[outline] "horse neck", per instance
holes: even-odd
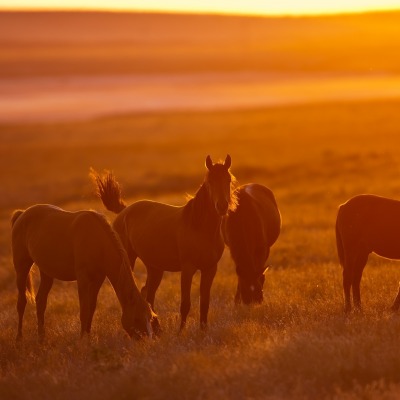
[[[108,279],[113,287],[122,308],[124,310],[128,307],[134,305],[137,301],[138,297],[140,297],[140,294],[135,282],[131,271],[129,266],[124,258],[120,264],[119,268],[110,268],[107,274]]]
[[[199,189],[196,194],[189,202],[186,206],[190,212],[188,213],[190,222],[196,229],[213,232],[219,231],[221,226],[222,218],[216,211],[214,206],[210,198],[205,181]]]
[[[234,212],[230,212],[228,216],[230,229],[229,236],[231,252],[232,256],[241,270],[245,265],[245,269],[252,268],[254,263],[253,257],[256,240],[262,238],[263,232],[260,222],[250,198],[246,193],[240,193],[238,199],[239,205]]]
[[[98,219],[107,237],[107,241],[104,245],[110,248],[110,251],[104,256],[103,265],[106,275],[114,289],[123,310],[129,305],[133,305],[136,301],[137,296],[141,296],[136,285],[131,271],[128,257],[119,238],[107,221],[105,217],[97,213],[93,213]]]

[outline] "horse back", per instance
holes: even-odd
[[[224,220],[223,230],[225,242],[230,248],[232,256],[237,264],[245,264],[252,258],[252,254],[258,249],[269,249],[276,240],[280,232],[281,220],[279,211],[273,193],[267,188],[258,184],[249,184],[241,186],[237,190],[238,204],[236,210],[229,212],[228,217]]]
[[[182,229],[182,221],[183,207],[174,206],[149,200],[141,200],[130,205],[120,212],[113,223],[113,227],[119,235],[126,249],[139,257],[146,265],[171,271],[178,271],[180,262],[178,243],[178,237],[180,229]]]
[[[249,196],[249,204],[251,205],[252,211],[260,221],[265,244],[272,246],[279,236],[281,227],[281,216],[273,192],[268,188],[259,184],[247,184],[242,187],[245,196]]]
[[[340,239],[345,253],[360,251],[367,253],[375,252],[379,255],[389,258],[400,259],[400,201],[374,195],[366,194],[356,196],[350,199],[339,207],[336,224],[337,235]]]
[[[76,280],[76,269],[78,265],[104,263],[105,253],[110,248],[105,231],[101,226],[102,222],[96,212],[87,210],[72,212],[50,205],[35,205],[24,211],[14,224],[12,235],[13,252],[17,254],[22,251],[29,253],[30,258],[36,263],[41,271],[54,278],[62,280]]]

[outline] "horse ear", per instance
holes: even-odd
[[[211,158],[209,154],[206,159],[206,160],[205,164],[208,170],[211,170],[212,166],[213,168],[213,163]]]
[[[229,169],[231,165],[231,157],[228,153],[227,155],[224,163],[224,166],[227,168],[225,169]]]

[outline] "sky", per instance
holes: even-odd
[[[209,12],[213,13],[279,15],[317,14],[383,10],[400,9],[400,0],[10,0],[0,0],[0,9],[83,9],[106,10],[152,11]]]

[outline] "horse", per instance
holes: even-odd
[[[156,316],[138,290],[131,271],[128,257],[118,237],[104,216],[94,211],[86,210],[69,212],[53,205],[39,204],[23,210],[15,210],[11,218],[12,230],[12,252],[17,281],[18,294],[17,309],[19,317],[17,340],[22,339],[22,323],[28,295],[33,299],[33,290],[30,271],[34,262],[40,270],[40,285],[35,299],[38,323],[38,334],[41,342],[45,337],[44,316],[49,292],[52,287],[54,279],[65,281],[77,281],[80,307],[81,336],[89,335],[99,290],[106,277],[108,278],[115,291],[122,309],[122,325],[130,337],[137,338],[145,335],[152,336],[151,320]]]
[[[235,264],[238,281],[234,304],[240,304],[262,303],[263,299],[263,287],[265,279],[266,263],[269,256],[271,246],[275,243],[280,233],[281,225],[281,216],[274,195],[270,189],[260,184],[251,183],[236,188],[237,206],[235,210],[230,210],[224,220],[223,227],[223,234],[225,242],[229,249]]]
[[[344,308],[346,313],[350,312],[352,308],[350,295],[352,290],[354,308],[360,312],[361,306],[360,285],[362,274],[370,253],[374,253],[382,257],[400,260],[400,201],[392,199],[369,194],[355,196],[339,206],[336,223],[336,236],[337,250],[340,263],[343,268],[343,286],[345,303]],[[391,310],[398,311],[400,304],[400,288]]]
[[[121,191],[118,183],[110,171],[101,177],[92,169],[92,177],[97,187],[97,193],[104,205],[108,210],[118,214],[113,223],[113,227],[119,235],[126,249],[133,269],[137,257],[142,260],[147,270],[147,278],[144,290],[148,302],[154,309],[155,294],[161,282],[164,271],[181,272],[181,298],[180,313],[181,317],[180,330],[184,328],[191,305],[190,295],[193,275],[197,270],[201,270],[200,295],[200,328],[206,329],[211,287],[217,270],[217,264],[221,257],[224,249],[224,243],[221,232],[222,218],[235,203],[231,193],[235,179],[230,172],[231,158],[228,154],[225,161],[214,164],[210,156],[207,156],[205,164],[207,169],[204,181],[194,196],[184,206],[176,206],[148,200],[141,200],[127,206],[121,198]]]

